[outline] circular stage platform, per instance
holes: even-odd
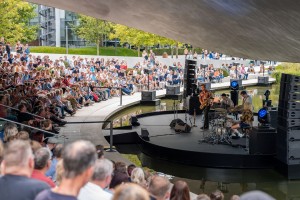
[[[165,111],[159,112],[148,113],[137,116],[140,126],[133,127],[129,130],[123,130],[119,129],[114,131],[114,143],[115,145],[123,143],[138,143],[143,153],[155,158],[166,160],[173,162],[192,165],[208,167],[229,168],[273,168],[274,160],[274,154],[264,154],[258,153],[254,154],[250,154],[246,144],[250,139],[247,138],[231,139],[232,144],[212,144],[203,142],[204,138],[211,135],[212,127],[208,130],[203,131],[199,128],[202,127],[202,116],[196,116],[195,123],[198,126],[192,128],[190,133],[176,133],[175,130],[170,128],[170,123],[173,119],[178,118],[185,122],[187,120],[188,124],[194,124],[194,120],[193,116],[187,115],[182,111],[177,114],[171,111]],[[148,134],[148,137],[142,137],[142,129],[144,133]],[[254,126],[257,126],[257,120],[254,121]]]

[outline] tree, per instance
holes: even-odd
[[[128,27],[123,25],[117,24],[115,24],[113,30],[115,31],[110,34],[110,38],[113,39],[114,39],[118,38],[120,41],[120,43],[126,43],[126,42],[137,47],[138,49],[138,56],[140,56],[140,48],[142,45],[147,46],[153,46],[154,44],[158,44],[158,36],[154,34],[146,32],[133,28]]]
[[[163,37],[159,37],[159,43],[162,45],[170,45],[171,51],[171,55],[173,59],[173,48],[175,45],[176,53],[176,58],[178,58],[178,51],[179,45],[181,45],[183,44],[175,40]]]
[[[36,15],[35,11],[35,6],[21,0],[0,0],[0,36],[5,38],[5,40],[13,44],[14,44],[18,41],[25,42],[29,42],[37,38],[37,31],[38,27],[34,25],[34,26],[29,24],[30,19],[34,18]]]
[[[78,36],[86,40],[91,43],[95,43],[97,47],[97,55],[99,55],[99,48],[100,42],[102,45],[103,37],[103,36],[108,34],[111,30],[111,23],[103,20],[90,17],[83,15],[79,15],[79,26],[69,25],[74,27],[76,32]]]

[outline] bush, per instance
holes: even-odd
[[[275,71],[272,72],[271,76],[276,79],[277,84],[279,81],[280,83],[281,78],[281,74],[283,73],[287,74],[291,74],[300,76],[300,63],[283,63],[280,65],[276,66]]]

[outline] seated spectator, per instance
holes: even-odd
[[[213,192],[210,194],[210,196],[211,200],[224,200],[224,195],[221,191],[217,190]]]
[[[35,153],[38,149],[42,148],[42,145],[38,142],[34,140],[31,140],[30,143],[31,148],[33,153]]]
[[[196,199],[197,200],[211,200],[209,196],[205,194],[199,194]]]
[[[104,158],[104,147],[101,145],[96,145],[96,149],[98,157],[98,159],[100,159]]]
[[[44,182],[28,178],[31,176],[34,166],[34,160],[31,148],[28,141],[16,140],[9,143],[5,148],[4,153],[3,162],[6,162],[2,166],[4,176],[0,177],[0,189],[1,199],[6,199],[15,200],[19,199],[26,200],[30,200],[35,199],[36,195],[40,192],[50,187]]]
[[[62,180],[63,175],[64,171],[63,166],[63,161],[62,159],[58,161],[56,166],[55,173],[56,171],[55,176],[55,182],[57,186],[59,186]]]
[[[80,200],[100,200],[98,199],[104,200],[108,200],[112,199],[112,194],[111,194],[103,190],[108,187],[112,178],[113,169],[113,165],[111,161],[108,160],[103,158],[104,159],[101,159],[97,160],[94,166],[94,172],[91,179],[80,191],[78,198]]]
[[[58,145],[54,147],[52,161],[50,167],[46,173],[46,176],[51,178],[54,182],[55,181],[56,167],[56,166],[58,162],[58,161],[62,159],[62,154],[63,146],[62,144],[58,144]]]
[[[34,169],[32,173],[31,178],[33,178],[42,181],[46,183],[51,187],[55,187],[55,185],[53,181],[48,177],[45,176],[46,171],[50,168],[51,162],[50,158],[50,153],[49,149],[45,148],[39,148],[34,154]]]
[[[129,176],[130,178],[131,176],[132,170],[137,167],[133,164],[130,164],[127,168],[127,172]]]
[[[131,177],[131,182],[135,183],[139,185],[144,188],[147,188],[147,184],[145,179],[145,175],[143,169],[141,168],[135,168],[132,170]]]
[[[117,186],[119,185],[130,181],[130,179],[127,173],[126,164],[122,162],[118,162],[114,164],[116,165],[115,166],[114,175],[112,179],[110,184],[110,188],[113,189]]]
[[[63,199],[76,200],[81,188],[89,181],[93,173],[93,167],[97,157],[96,150],[93,144],[87,141],[80,140],[69,144],[64,148],[63,153],[63,160],[64,172],[62,180],[59,186],[51,190],[45,190],[38,195],[34,200],[57,199]]]
[[[18,136],[18,130],[16,124],[11,123],[7,123],[5,126],[4,133],[4,142],[9,142],[13,140],[16,140]]]
[[[186,182],[182,181],[176,181],[173,187],[172,188],[170,196],[170,200],[190,200],[190,196],[189,192],[190,194],[189,188]]]
[[[169,199],[170,195],[169,188],[170,190],[170,184],[169,180],[163,177],[159,176],[153,176],[151,180],[148,187],[148,191],[152,200],[164,200]]]
[[[238,195],[234,195],[229,199],[232,200],[240,200],[240,197]]]
[[[113,197],[113,200],[150,200],[149,196],[146,190],[139,186],[135,184],[128,183],[126,184],[120,185],[116,190]]]
[[[247,192],[240,196],[240,200],[255,200],[253,199],[258,200],[275,200],[275,198],[274,198],[268,194],[264,192],[260,191],[249,191],[251,192]]]
[[[23,140],[29,140],[30,138],[29,137],[29,133],[28,132],[23,130],[24,131],[19,131],[18,133],[18,137],[17,135],[18,139]]]

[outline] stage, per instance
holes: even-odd
[[[170,123],[174,118],[178,118],[185,122],[187,119],[188,125],[194,125],[194,117],[183,112],[185,111],[179,111],[179,113],[174,115],[174,112],[170,111],[164,111],[162,112],[158,112],[148,113],[137,116],[140,126],[132,127],[126,127],[127,130],[122,129],[114,130],[114,145],[121,144],[135,143],[139,144],[141,151],[150,156],[159,159],[167,160],[173,162],[206,167],[235,168],[272,168],[274,154],[250,154],[247,142],[249,142],[250,138],[245,138],[231,139],[231,144],[211,144],[203,141],[204,138],[211,135],[212,127],[208,130],[203,131],[200,128],[203,122],[202,115],[196,116],[195,121],[196,127],[193,126],[190,133],[176,133],[175,130],[170,128]],[[141,137],[142,133],[142,129],[150,135],[147,137]],[[106,138],[109,139],[108,134],[109,134],[108,130],[105,133]],[[254,121],[254,126],[257,126],[257,120]]]

